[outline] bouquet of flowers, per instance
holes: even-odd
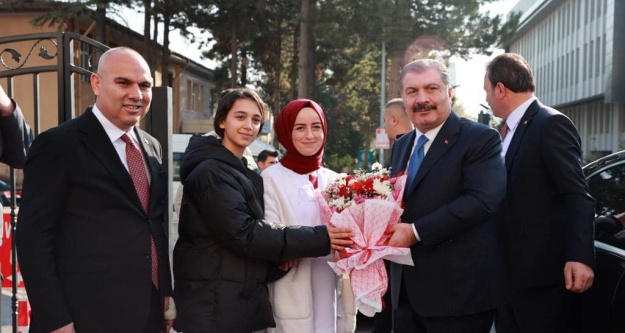
[[[354,232],[354,246],[339,254],[335,253],[334,262],[328,263],[339,276],[349,274],[355,302],[360,312],[370,317],[382,310],[382,297],[385,293],[388,285],[388,278],[383,259],[391,260],[399,263],[412,265],[410,249],[386,246],[390,237],[385,233],[389,228],[399,222],[402,212],[401,203],[406,180],[405,175],[390,179],[389,172],[378,163],[374,163],[370,172],[359,170],[350,175],[342,174],[318,194],[318,200],[324,221],[328,224],[336,227],[351,228]]]

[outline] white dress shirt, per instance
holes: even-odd
[[[524,115],[526,111],[530,104],[536,100],[536,96],[533,96],[524,102],[515,109],[508,117],[505,122],[509,129],[507,134],[502,142],[502,156],[505,158],[506,153],[511,142],[513,136],[518,126],[521,119]]]
[[[416,134],[412,149],[412,152],[409,158],[406,166],[406,170],[408,169],[408,165],[416,147],[418,139],[420,135],[424,135],[429,139],[424,145],[424,158],[432,143],[435,139],[445,122],[444,122],[435,128],[423,134],[419,130],[415,128],[414,130]],[[412,228],[417,241],[421,241],[421,240],[414,224],[412,224]]]
[[[128,133],[137,148],[141,153],[141,146],[135,133],[134,126],[126,132],[120,129],[104,116],[95,104],[92,109],[92,111],[101,124],[114,147],[122,163],[129,172],[125,149],[126,143],[121,139],[122,135]],[[151,179],[148,166],[142,153],[147,174],[148,182],[151,182]]]

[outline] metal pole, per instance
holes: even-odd
[[[380,117],[380,128],[382,128],[384,124],[384,120],[383,116],[384,112],[384,107],[386,103],[385,90],[386,68],[386,58],[385,43],[384,38],[382,42],[381,67],[381,86]],[[384,149],[381,147],[379,155],[379,162],[383,165],[385,165]]]
[[[10,168],[11,201],[10,203],[11,209],[10,214],[11,236],[11,253],[10,258],[12,266],[11,275],[12,290],[11,303],[12,332],[17,333],[18,308],[17,287],[19,282],[17,266],[16,244],[15,240],[16,224],[17,220],[15,211],[16,203],[16,182],[14,169]],[[8,95],[14,98],[13,87],[13,77],[9,77],[7,81]]]

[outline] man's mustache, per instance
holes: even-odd
[[[418,103],[414,105],[412,109],[413,112],[430,111],[438,109],[437,108],[437,106],[433,104],[425,103]]]

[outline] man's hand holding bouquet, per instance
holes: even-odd
[[[333,262],[328,263],[339,276],[349,275],[357,309],[369,317],[382,310],[382,298],[388,286],[388,278],[383,259],[394,261],[403,264],[413,265],[409,248],[388,247],[389,235],[386,231],[399,222],[403,210],[401,206],[406,179],[405,174],[391,179],[388,171],[378,163],[374,163],[370,172],[359,170],[352,174],[342,174],[319,194],[318,199],[324,221],[329,225],[334,227],[349,228],[354,231],[353,246],[335,254]]]

